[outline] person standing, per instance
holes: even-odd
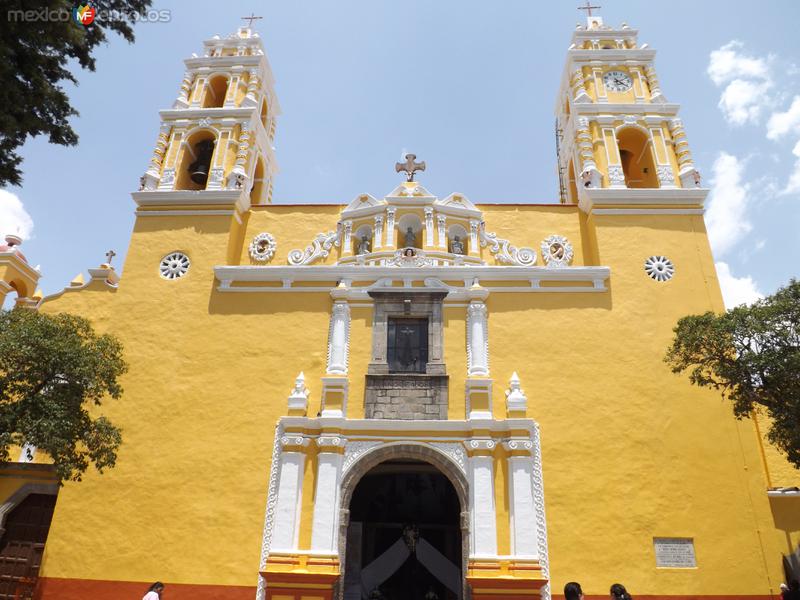
[[[163,583],[157,581],[149,587],[147,592],[144,596],[142,600],[160,600],[163,591],[165,587]]]
[[[616,583],[611,586],[610,590],[610,594],[611,600],[632,600],[631,596],[623,585],[618,583]]]
[[[582,589],[579,583],[575,582],[568,582],[564,588],[564,592],[565,600],[583,600],[584,596]]]

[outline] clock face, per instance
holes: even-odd
[[[603,78],[604,83],[606,88],[611,91],[624,92],[631,89],[633,83],[631,77],[626,73],[622,71],[616,71],[607,71]]]

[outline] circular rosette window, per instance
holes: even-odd
[[[186,254],[179,252],[173,252],[162,258],[159,267],[160,276],[165,279],[170,280],[181,278],[188,272],[191,262]]]
[[[540,246],[543,259],[548,267],[564,267],[569,265],[573,259],[574,253],[572,245],[564,236],[556,235],[550,235],[542,241]]]
[[[660,282],[668,281],[673,277],[675,270],[673,263],[666,256],[651,256],[645,261],[644,268],[647,274],[653,279]]]
[[[249,254],[252,260],[256,262],[268,262],[274,257],[277,246],[274,236],[269,233],[264,232],[255,236],[249,246]]]

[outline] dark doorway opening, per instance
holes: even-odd
[[[460,527],[460,502],[454,487],[445,475],[428,463],[406,460],[384,462],[373,469],[362,478],[354,491],[350,505],[350,520],[347,538],[344,596],[347,600],[459,600],[463,586],[462,559],[462,541]],[[393,552],[401,557],[392,564],[389,557]]]
[[[47,494],[30,494],[16,507],[9,513],[5,524],[6,530],[0,541],[0,600],[26,600],[32,598],[41,563],[43,553],[55,506],[56,496]]]

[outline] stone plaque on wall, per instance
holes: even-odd
[[[685,568],[694,568],[697,566],[693,542],[693,538],[654,538],[654,543],[656,562],[656,567]]]

